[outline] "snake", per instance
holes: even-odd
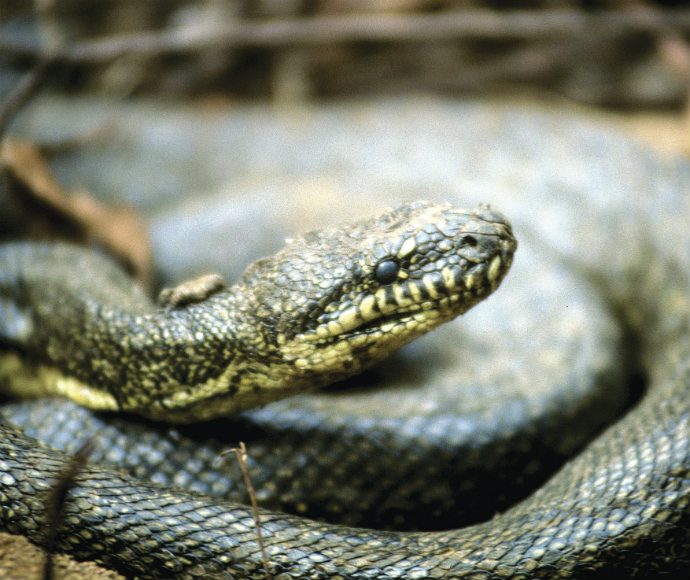
[[[463,211],[440,203],[408,203],[369,219],[297,236],[281,251],[248,267],[240,282],[228,288],[214,278],[176,286],[156,307],[107,258],[92,251],[55,244],[7,243],[1,249],[3,389],[34,396],[57,392],[79,403],[55,399],[5,405],[0,450],[1,528],[46,544],[44,498],[70,463],[67,443],[77,433],[97,431],[106,444],[76,476],[58,532],[57,547],[81,559],[95,560],[132,578],[265,578],[251,509],[237,502],[225,475],[206,470],[226,440],[247,439],[256,465],[276,463],[273,472],[259,476],[260,519],[271,578],[582,578],[612,575],[684,577],[690,564],[690,367],[687,232],[687,164],[678,164],[647,181],[648,196],[632,196],[629,189],[572,193],[560,180],[549,195],[502,195],[493,189],[490,204]],[[433,103],[417,118],[422,127],[435,120],[445,143],[451,125],[457,124],[475,169],[478,158],[455,106]],[[488,412],[482,399],[492,399],[491,382],[501,382],[501,396],[523,381],[535,394],[516,393]],[[375,105],[352,113],[392,128],[397,112]],[[509,222],[492,207],[497,203],[524,234],[509,276],[516,244]],[[523,118],[505,113],[500,128],[517,135]],[[481,109],[464,112],[476,126],[496,127]],[[499,467],[471,486],[468,471]],[[313,477],[318,499],[306,501],[300,493]],[[443,322],[387,362],[380,359]],[[335,387],[313,395],[291,395],[335,381]],[[519,347],[524,366],[502,352]],[[314,114],[321,121],[345,114],[327,110]],[[296,467],[287,467],[286,448],[297,455]],[[281,396],[290,397],[256,410],[250,408]],[[548,391],[552,381],[564,382],[565,390]],[[529,459],[536,449],[548,455],[543,461]],[[488,506],[469,506],[477,493]],[[460,379],[458,365],[469,369],[469,379]],[[459,197],[448,187],[438,198]],[[165,422],[196,422],[171,429]],[[180,454],[201,442],[185,461]],[[540,480],[538,491],[522,490]],[[380,387],[393,376],[399,384]],[[212,417],[240,412],[230,419]]]

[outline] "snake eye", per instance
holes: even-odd
[[[377,281],[381,284],[389,284],[396,280],[400,269],[399,265],[395,260],[387,259],[378,263],[375,270],[375,276]]]

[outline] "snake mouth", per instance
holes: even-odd
[[[463,271],[459,268],[447,268],[401,284],[392,284],[378,288],[375,292],[364,297],[358,304],[333,313],[313,330],[301,336],[305,341],[326,344],[345,342],[353,345],[370,343],[374,340],[392,339],[396,343],[408,342],[438,325],[462,314],[489,294],[497,287],[510,265],[510,260],[506,260],[497,253],[490,261],[478,263]]]
[[[279,339],[278,345],[282,358],[299,372],[311,376],[315,373],[328,373],[332,376],[351,374],[352,367],[363,368],[383,358],[423,334],[465,312],[492,292],[498,285],[510,266],[510,258],[499,252],[487,260],[464,267],[450,266],[415,278],[382,286],[367,294],[357,302],[353,300],[340,300],[346,305],[314,318],[315,326],[289,338],[284,336]]]
[[[301,372],[311,376],[315,373],[331,372],[331,377],[344,377],[352,374],[354,368],[363,369],[378,361],[432,329],[464,312],[484,297],[465,290],[397,308],[387,313],[377,313],[377,316],[346,328],[339,322],[318,325],[315,330],[298,336],[281,347],[282,356]]]
[[[431,324],[436,324],[440,322],[439,318],[445,320],[460,313],[455,311],[454,307],[461,299],[461,294],[454,294],[435,300],[431,300],[411,305],[407,307],[365,322],[351,330],[344,331],[334,338],[347,340],[360,335],[367,336],[401,334],[406,330],[415,336]]]

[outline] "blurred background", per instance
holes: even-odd
[[[399,109],[406,97],[435,96],[454,101],[492,101],[513,107],[562,108],[566,118],[597,115],[595,122],[619,124],[626,135],[671,156],[690,156],[690,2],[643,0],[369,0],[0,0],[0,101],[0,126],[43,145],[74,141],[82,148],[54,151],[50,161],[59,181],[72,189],[85,185],[93,194],[142,209],[150,191],[171,200],[194,188],[203,190],[222,173],[221,183],[244,173],[250,165],[265,168],[278,160],[259,160],[263,155],[276,156],[271,144],[298,137],[300,121],[252,151],[250,132],[269,116],[268,111],[337,102],[392,98],[390,107]],[[35,199],[23,213],[3,193],[7,181],[0,181],[0,235],[15,231],[23,216],[35,214]],[[34,180],[42,174],[41,163],[10,159],[7,147],[0,163],[26,174],[20,181]],[[73,211],[44,191],[39,204],[52,207],[48,222]],[[112,123],[124,125],[139,105],[142,120],[119,137]],[[199,116],[184,128],[174,121],[184,109]],[[257,117],[238,112],[247,103],[264,105]],[[90,230],[103,230],[89,208],[86,219]],[[253,187],[264,193],[270,180],[264,174]],[[33,70],[33,91],[16,91],[29,78]],[[235,125],[221,130],[233,111]],[[341,129],[325,129],[329,140]],[[38,189],[13,185],[10,190]],[[110,223],[112,210],[102,212]],[[160,114],[145,113],[147,105]]]
[[[428,93],[456,96],[545,94],[615,110],[681,112],[687,107],[690,78],[690,3],[681,1],[615,0],[599,2],[584,0],[165,0],[0,0],[0,90],[4,94],[17,80],[18,74],[48,55],[55,59],[48,83],[59,90],[120,95],[157,95],[295,102],[366,95]]]
[[[566,107],[567,115],[596,115],[619,124],[632,136],[671,156],[690,156],[690,3],[679,1],[621,0],[257,0],[0,0],[0,101],[5,102],[30,71],[43,64],[34,88],[44,100],[38,110],[20,110],[13,128],[21,135],[83,137],[84,148],[51,165],[63,183],[89,184],[94,194],[137,203],[146,209],[161,206],[167,193],[218,189],[223,200],[230,189],[248,193],[249,201],[225,216],[205,196],[207,222],[195,217],[211,235],[238,232],[232,248],[243,265],[242,242],[253,249],[270,232],[279,239],[296,229],[272,222],[254,237],[233,225],[231,213],[253,217],[251,201],[260,191],[278,201],[290,187],[280,187],[289,170],[266,176],[243,173],[247,158],[272,154],[271,144],[257,139],[244,141],[242,125],[260,125],[264,112],[235,116],[233,125],[218,127],[224,112],[245,103],[275,104],[276,108],[343,100],[421,95]],[[198,262],[199,248],[215,248],[173,212],[166,216],[178,237],[186,233],[188,249],[172,243],[171,264],[186,252]],[[40,560],[9,544],[0,554],[0,578],[39,577],[21,566]],[[0,182],[0,236],[14,234],[18,220]],[[9,161],[7,151],[1,164],[26,171],[25,186],[45,177],[43,165]],[[219,113],[206,119],[169,114],[181,102],[197,111]],[[89,140],[111,114],[118,118],[122,130]],[[51,200],[53,222],[57,213],[73,227],[72,205]],[[152,237],[159,250],[172,235],[153,221]],[[103,228],[89,209],[87,237]],[[325,179],[301,190],[325,192],[334,184]],[[296,126],[278,125],[278,140],[290,141],[288,134]],[[113,102],[148,102],[141,109],[114,106]],[[125,232],[136,249],[146,246],[145,240]],[[159,193],[147,207],[139,191]],[[282,167],[278,159],[272,164],[253,163],[257,168]],[[13,120],[12,107],[5,107],[4,121]],[[95,572],[78,572],[74,577],[96,577]],[[400,166],[390,163],[393,183]],[[225,191],[217,185],[231,180],[236,180]],[[113,222],[112,210],[106,210],[106,222]],[[256,134],[268,134],[264,123]],[[163,102],[167,116],[156,109]]]

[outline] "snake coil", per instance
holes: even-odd
[[[498,424],[487,423],[461,455],[479,455],[487,464],[495,460],[478,447],[495,434],[498,443],[486,443],[496,454],[511,439],[523,450],[522,414],[553,439],[544,448],[582,450],[559,469],[537,492],[475,525],[440,531],[376,531],[368,527],[340,526],[273,511],[262,511],[261,522],[272,577],[321,579],[582,578],[611,575],[684,577],[690,564],[690,314],[687,232],[689,170],[685,163],[649,177],[647,196],[632,196],[633,184],[617,173],[620,189],[609,179],[606,200],[595,186],[590,192],[578,180],[589,179],[586,172],[544,164],[537,184],[525,173],[511,174],[526,190],[493,191],[490,200],[505,209],[520,232],[533,226],[548,243],[544,252],[527,236],[520,246],[526,261],[509,278],[524,286],[536,285],[546,264],[571,271],[556,294],[556,305],[567,294],[567,308],[577,311],[577,285],[592,293],[623,329],[617,342],[604,320],[601,335],[615,345],[610,358],[633,364],[645,376],[646,388],[632,408],[588,444],[573,442],[556,427],[566,419],[587,423],[589,415],[580,410],[564,411],[561,404],[570,401],[570,390],[552,407],[542,402],[534,406],[522,395],[501,412]],[[209,495],[227,484],[210,474],[202,483],[184,482],[206,450],[172,471],[169,482],[189,489],[170,488],[160,482],[169,472],[168,460],[201,436],[195,427],[170,431],[159,425],[96,415],[67,404],[49,400],[40,407],[25,403],[6,406],[5,415],[37,436],[48,414],[70,428],[101,424],[104,439],[112,442],[102,452],[118,465],[132,461],[137,446],[157,464],[152,483],[94,463],[83,470],[70,494],[57,546],[81,559],[94,559],[134,578],[209,577],[258,579],[264,577],[250,509]],[[273,485],[281,487],[282,446],[300,448],[309,436],[327,465],[332,487],[346,490],[336,508],[324,501],[324,513],[306,512],[295,498],[293,511],[320,518],[347,504],[355,513],[361,500],[349,492],[348,484],[375,472],[384,492],[374,501],[396,514],[404,513],[387,482],[417,494],[434,527],[446,513],[462,510],[461,501],[449,504],[441,496],[446,465],[459,461],[450,449],[464,437],[471,417],[480,415],[478,402],[464,418],[453,413],[458,390],[441,390],[437,404],[429,399],[443,381],[457,381],[455,345],[448,361],[420,371],[420,394],[400,392],[400,411],[393,403],[384,423],[393,427],[394,435],[367,434],[376,417],[363,407],[352,424],[338,419],[347,407],[347,391],[300,398],[205,426],[229,438],[269,436],[277,465]],[[3,419],[0,447],[0,528],[45,542],[42,500],[70,458]],[[504,112],[497,124],[485,110],[427,103],[426,113],[408,117],[406,130],[426,136],[425,147],[442,160],[449,140],[464,144],[466,154],[454,150],[451,165],[469,175],[481,164],[496,160],[468,129],[478,127],[498,152],[519,159],[525,118]],[[566,318],[562,303],[552,350],[539,355],[545,369],[564,366],[555,353],[564,349],[572,366],[573,388],[596,373],[599,387],[624,383],[626,375],[607,371],[608,358],[598,347],[571,347],[568,332],[582,335],[580,318]],[[355,113],[388,136],[394,152],[404,139],[394,132],[405,107],[393,111],[374,104]],[[3,320],[17,357],[16,337],[27,332],[25,309],[16,292],[3,305]],[[385,286],[399,274],[389,256],[405,255],[403,239],[398,248],[370,260],[372,276]],[[566,124],[558,138],[568,134],[593,148],[598,139],[615,150],[616,142]],[[351,296],[342,307],[326,313],[325,326],[347,325],[352,321]],[[294,487],[275,492],[287,499],[297,492],[295,481],[308,481],[314,464],[302,461],[298,479],[291,470],[287,478]],[[540,383],[535,367],[514,372],[510,362],[503,374],[515,382]],[[553,133],[528,154],[532,160],[559,153]],[[582,148],[583,165],[597,178],[595,160],[605,156]],[[331,121],[333,111],[323,110],[311,126],[320,128]],[[574,353],[579,349],[593,360],[586,373]],[[404,464],[429,452],[433,460],[407,469]],[[122,434],[140,428],[137,442],[124,444]],[[364,389],[352,407],[379,396]],[[529,327],[522,310],[510,314],[523,329]],[[60,447],[66,435],[40,435]],[[4,288],[17,288],[4,265]],[[555,121],[549,116],[528,122],[544,127]],[[544,307],[547,298],[527,292],[529,299]],[[117,289],[108,288],[108,300],[122,301]],[[248,276],[276,270],[265,263]],[[382,292],[379,310],[395,294]],[[528,336],[535,345],[544,346],[536,331]],[[407,452],[399,442],[406,438],[414,444]],[[329,416],[327,407],[335,402],[340,410]],[[435,285],[427,278],[426,293],[433,294]],[[136,463],[130,469],[139,475],[146,469]],[[376,235],[376,220],[365,227]],[[558,193],[540,191],[541,182]],[[475,379],[489,370],[475,368]],[[433,163],[419,172],[439,170]],[[412,419],[402,417],[411,410],[418,414]],[[451,197],[452,184],[440,196]],[[358,135],[356,121],[347,129]],[[504,362],[493,354],[497,369]],[[415,375],[405,366],[400,374]]]

